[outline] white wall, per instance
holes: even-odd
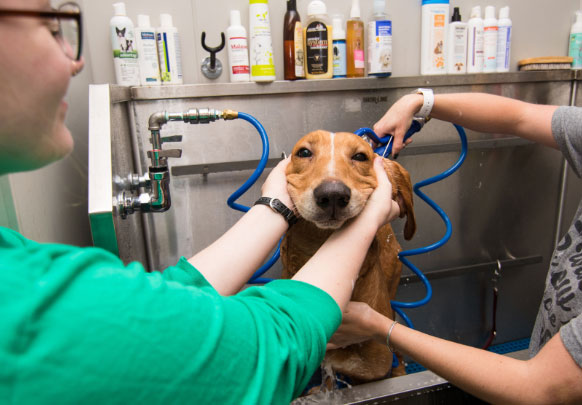
[[[68,97],[70,107],[67,121],[76,141],[75,151],[67,159],[35,172],[11,175],[10,179],[20,228],[23,234],[34,239],[86,245],[91,243],[87,215],[87,160],[88,84],[93,83],[114,83],[114,76],[110,39],[108,29],[113,10],[113,0],[96,1],[80,0],[84,15],[85,30],[84,53],[87,63],[84,71],[72,81]],[[200,39],[202,31],[206,31],[208,46],[217,46],[220,40],[220,32],[227,29],[229,10],[235,8],[241,10],[242,22],[248,29],[248,0],[168,0],[164,1],[144,0],[126,0],[129,15],[135,23],[139,13],[150,14],[153,25],[159,25],[159,13],[171,13],[181,36],[183,58],[184,84],[212,82],[200,73],[200,63],[208,54],[201,48]],[[451,7],[459,6],[464,21],[468,20],[470,9],[475,5],[510,6],[513,23],[511,70],[516,71],[517,60],[539,56],[566,55],[569,31],[575,10],[581,7],[580,0],[490,0],[483,2],[476,0],[451,1]],[[386,0],[393,22],[393,76],[413,76],[419,74],[420,14],[420,0]],[[271,1],[269,5],[276,67],[278,81],[283,79],[282,22],[286,7],[285,0]],[[349,14],[351,0],[326,0],[329,14]],[[363,19],[367,20],[371,12],[373,0],[360,0]],[[308,0],[298,0],[298,11],[305,22]],[[227,65],[227,54],[222,50],[217,56]],[[228,75],[224,73],[216,82],[228,82]]]

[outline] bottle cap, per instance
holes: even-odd
[[[241,25],[240,14],[239,10],[231,10],[230,13],[230,25],[233,26],[239,26]]]
[[[345,29],[344,31],[343,21],[341,17],[334,17],[332,21],[333,21],[333,38],[336,39],[344,39],[346,38]]]
[[[502,7],[499,11],[499,19],[508,19],[510,10],[509,6],[504,6],[506,7]]]
[[[350,18],[360,18],[360,11],[359,0],[352,0],[352,4],[350,14]]]
[[[320,0],[313,0],[313,1],[309,3],[307,11],[309,16],[310,15],[326,14],[327,12],[326,6],[324,2]]]
[[[422,4],[420,5],[435,4],[449,4],[449,0],[422,0]]]
[[[495,6],[486,6],[485,11],[485,19],[495,19]]]
[[[385,10],[385,0],[374,0],[373,7],[373,13],[376,14],[384,14]]]
[[[453,16],[452,14],[451,22],[457,22],[461,21],[461,16],[459,11],[459,7],[454,7]]]
[[[138,27],[149,27],[151,26],[150,19],[149,15],[140,14],[139,13],[137,17]]]
[[[173,27],[173,23],[172,16],[169,14],[160,14],[160,19],[161,27],[167,28],[171,28]]]
[[[115,15],[120,16],[126,16],[126,7],[124,2],[113,3],[114,13]]]
[[[576,23],[581,22],[582,22],[582,10],[578,10],[575,12],[576,16]]]
[[[471,17],[469,18],[481,18],[481,7],[479,6],[474,6],[471,11]]]

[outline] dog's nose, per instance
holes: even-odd
[[[325,211],[330,211],[330,213],[334,213],[336,209],[345,208],[349,203],[351,195],[351,190],[345,184],[340,181],[328,181],[319,185],[314,191],[314,195],[317,205]]]

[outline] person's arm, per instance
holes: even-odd
[[[556,142],[552,134],[551,127],[552,116],[557,106],[533,104],[505,97],[481,93],[457,93],[453,94],[435,94],[434,104],[430,116],[435,119],[451,122],[476,131],[487,133],[497,133],[514,135],[552,147],[557,148]],[[403,97],[393,104],[383,117],[374,125],[373,129],[380,137],[389,134],[395,135],[393,149],[395,155],[403,148],[402,140],[411,123],[414,114],[418,112],[423,104],[423,94],[411,94]]]
[[[578,366],[564,346],[559,333],[554,336],[540,351],[535,357],[526,361],[519,360],[431,336],[411,329],[401,324],[396,324],[392,330],[389,343],[392,348],[411,358],[463,390],[491,403],[520,404],[580,403],[582,399],[582,368]],[[375,311],[365,304],[351,302],[343,316],[343,323],[332,339],[330,349],[365,340],[365,335],[385,344],[387,336],[393,321]]]

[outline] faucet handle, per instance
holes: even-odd
[[[168,149],[164,150],[160,150],[154,151],[157,153],[157,157],[160,158],[180,158],[182,154],[182,150],[180,149]],[[147,155],[150,159],[155,156],[153,151],[147,151]]]
[[[161,137],[161,139],[162,143],[169,142],[181,142],[183,138],[183,136],[181,135],[173,135],[171,136]]]

